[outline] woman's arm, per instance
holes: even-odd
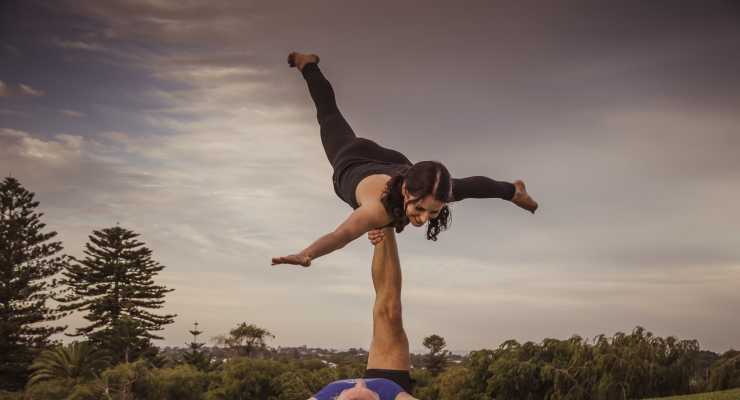
[[[283,257],[276,257],[272,259],[272,265],[281,264],[288,264],[301,265],[305,267],[310,266],[312,260],[337,250],[376,227],[382,226],[387,218],[387,213],[380,202],[374,202],[365,204],[353,211],[351,215],[333,231],[321,237],[315,241],[309,246],[299,253]]]

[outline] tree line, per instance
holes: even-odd
[[[470,352],[463,364],[447,368],[429,380],[423,389],[423,398],[444,400],[453,399],[481,400],[486,399],[559,399],[582,400],[593,399],[618,400],[668,396],[723,390],[740,386],[740,352],[731,350],[720,356],[709,351],[701,351],[697,340],[681,340],[672,336],[661,338],[638,326],[629,334],[618,332],[610,337],[600,334],[590,341],[576,335],[564,340],[548,338],[539,343],[507,340],[494,350],[487,349]]]
[[[333,380],[362,376],[368,353],[360,348],[343,351],[299,348],[269,348],[266,341],[275,336],[268,330],[243,321],[226,334],[214,336],[212,348],[197,340],[203,332],[196,323],[190,333],[194,338],[185,349],[163,351],[152,343],[165,325],[173,323],[176,315],[155,312],[163,307],[166,294],[174,290],[155,283],[156,275],[166,267],[153,260],[152,253],[133,231],[117,226],[92,231],[80,257],[65,256],[54,231],[47,231],[34,196],[11,176],[0,182],[0,399],[241,399],[304,400]],[[497,348],[474,351],[461,358],[450,353],[442,336],[430,334],[422,343],[429,353],[412,355],[412,376],[416,382],[415,397],[432,400],[547,399],[627,399],[684,394],[740,387],[740,351],[730,350],[721,355],[701,350],[696,340],[658,337],[638,325],[630,334],[600,335],[590,340],[577,336],[564,340],[546,339],[539,343],[507,340]],[[70,333],[57,321],[73,312],[81,313],[88,323]],[[64,346],[51,336],[62,333],[78,340]]]

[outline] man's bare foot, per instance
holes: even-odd
[[[291,52],[288,56],[287,60],[290,67],[297,67],[301,72],[305,65],[310,63],[314,63],[318,64],[320,59],[318,55],[312,54],[306,54],[295,52]]]
[[[515,193],[511,201],[518,206],[524,209],[529,211],[534,214],[538,207],[538,203],[531,198],[527,192],[524,182],[520,180],[518,180],[513,183],[515,187]]]

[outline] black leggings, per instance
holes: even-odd
[[[370,140],[358,137],[354,132],[338,109],[334,92],[331,85],[321,72],[317,64],[311,63],[304,66],[302,74],[306,81],[312,98],[317,108],[317,119],[320,126],[321,140],[329,162],[335,170],[348,159],[355,158],[363,158],[400,164],[413,165],[402,153],[391,149],[385,148]],[[460,179],[452,178],[453,196],[455,202],[468,198],[499,198],[509,200],[513,197],[515,190],[513,184],[494,180],[484,176],[474,176]]]
[[[322,143],[328,159],[334,169],[342,166],[352,159],[367,159],[399,164],[413,165],[403,154],[397,151],[383,147],[368,139],[357,137],[337,107],[335,96],[331,85],[321,72],[316,63],[310,63],[303,68],[302,73],[307,83],[309,91],[317,109],[317,119],[319,123]]]
[[[313,63],[307,65],[303,68],[302,73],[307,83],[310,94],[317,108],[317,117],[320,127],[321,140],[325,151],[331,165],[334,166],[338,151],[345,145],[358,138],[354,132],[338,109],[333,89],[330,83],[328,82],[319,69],[317,64]]]

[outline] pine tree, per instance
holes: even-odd
[[[128,362],[142,356],[149,358],[156,355],[156,349],[151,343],[151,339],[163,339],[151,332],[162,330],[164,325],[172,323],[176,314],[157,315],[147,310],[163,308],[165,294],[173,290],[160,285],[155,285],[153,279],[164,267],[151,258],[152,251],[136,239],[139,235],[129,230],[118,226],[94,231],[85,247],[83,259],[72,258],[72,262],[65,269],[63,282],[70,287],[71,292],[64,300],[63,310],[86,311],[85,319],[92,323],[88,326],[77,328],[75,333],[68,336],[84,336],[112,354],[114,362]]]
[[[56,232],[43,232],[46,225],[40,221],[43,214],[35,212],[40,202],[34,200],[34,194],[25,189],[15,178],[7,177],[0,184],[0,389],[15,390],[23,387],[28,377],[30,364],[37,353],[50,344],[49,336],[66,330],[65,326],[51,326],[44,324],[56,320],[66,315],[58,309],[47,305],[47,301],[54,298],[58,284],[54,277],[64,268],[65,257],[59,254],[63,248],[61,242],[50,240],[57,236]]]
[[[209,371],[212,357],[209,355],[202,349],[205,343],[200,343],[197,341],[197,337],[204,332],[198,330],[198,322],[194,322],[194,329],[188,332],[193,335],[193,341],[188,344],[191,352],[186,352],[183,356],[184,361],[202,371]]]

